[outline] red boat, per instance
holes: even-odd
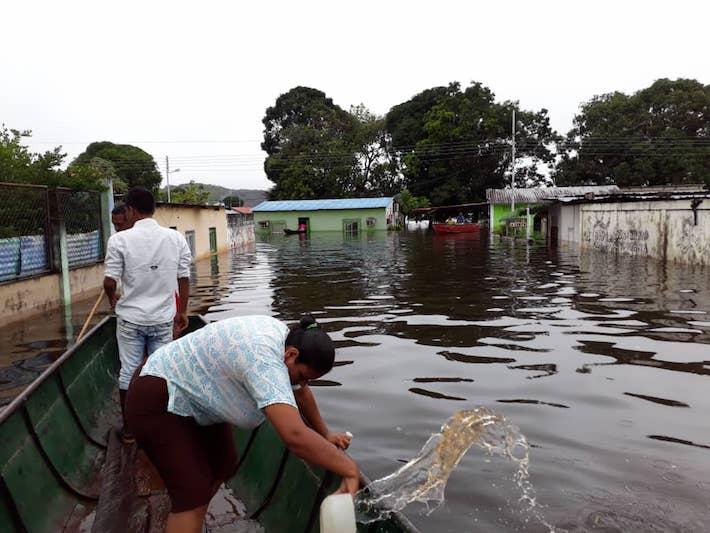
[[[441,223],[432,223],[432,226],[435,233],[468,233],[479,232],[481,228],[481,225],[477,223],[457,223],[453,224]]]

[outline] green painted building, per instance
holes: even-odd
[[[296,230],[304,223],[308,232],[333,231],[342,231],[350,233],[384,230],[400,224],[400,216],[397,203],[392,197],[372,198],[305,200],[265,201],[253,208],[255,232],[283,234],[284,229]]]
[[[489,204],[489,211],[490,227],[492,232],[501,231],[505,226],[505,218],[510,217],[514,212],[516,217],[527,218],[527,223],[532,235],[538,236],[543,232],[542,223],[542,218],[536,214],[535,208],[556,199],[568,197],[584,197],[585,195],[608,194],[619,190],[616,185],[607,186],[556,187],[538,188],[490,189],[486,190],[486,198]],[[528,208],[530,215],[526,214]]]

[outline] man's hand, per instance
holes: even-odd
[[[344,450],[349,447],[352,435],[348,433],[335,433],[329,432],[326,437],[326,439],[337,447]]]
[[[173,327],[174,336],[178,335],[187,328],[188,324],[188,318],[187,313],[177,313],[174,319],[174,329]]]
[[[118,292],[114,292],[109,301],[111,309],[114,309],[117,303],[121,296],[122,295]]]

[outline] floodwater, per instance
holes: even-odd
[[[314,385],[321,410],[331,428],[355,434],[350,452],[371,479],[389,475],[414,456],[456,411],[482,406],[499,413],[518,427],[529,443],[529,478],[535,493],[534,513],[516,485],[516,465],[472,447],[450,476],[443,504],[427,515],[423,506],[406,508],[407,516],[425,532],[504,531],[549,531],[543,521],[562,531],[704,531],[710,515],[710,288],[709,271],[641,259],[507,242],[489,242],[485,235],[437,235],[419,231],[348,235],[274,236],[249,249],[195,264],[192,309],[212,320],[247,314],[268,314],[290,322],[311,311],[337,341],[336,368]],[[0,329],[0,341],[6,348],[0,360],[0,395],[7,399],[60,352],[66,342],[61,319],[31,322]],[[93,301],[75,306],[74,329],[78,331]]]

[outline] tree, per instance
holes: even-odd
[[[430,205],[429,200],[425,197],[414,197],[407,189],[403,189],[397,197],[397,201],[400,207],[400,211],[405,217],[410,215],[413,210],[418,208],[429,207]]]
[[[560,147],[562,158],[556,172],[556,183],[563,185],[616,183],[621,186],[642,186],[653,185],[710,183],[710,85],[704,85],[695,80],[685,79],[672,80],[659,79],[649,87],[630,95],[616,92],[596,96],[581,106],[581,112],[575,117],[573,127]]]
[[[242,207],[244,203],[239,197],[240,196],[231,195],[222,199],[222,203],[227,207]]]
[[[23,139],[31,137],[31,130],[8,129],[4,124],[0,128],[0,181],[16,183],[36,184],[56,186],[62,184],[63,173],[59,168],[66,155],[61,151],[61,147],[57,147],[42,154],[30,152],[27,146],[23,144]]]
[[[113,143],[105,141],[90,143],[83,153],[72,162],[72,166],[88,164],[93,158],[99,158],[111,163],[117,176],[123,181],[128,188],[139,185],[156,192],[162,180],[162,177],[152,156],[140,148],[130,145]]]
[[[276,184],[270,193],[271,199],[288,199],[293,198],[312,199],[338,197],[347,189],[356,160],[354,147],[355,119],[319,90],[306,87],[296,87],[277,98],[275,105],[267,109],[263,122],[265,128],[262,149],[268,154],[264,165],[267,178]]]
[[[191,180],[189,183],[177,186],[171,189],[171,202],[181,204],[205,204],[209,197],[209,191],[205,190],[204,185]]]
[[[516,109],[516,141],[521,164],[516,166],[516,186],[531,186],[545,181],[545,173],[541,167],[550,167],[554,161],[554,155],[550,149],[558,138],[550,126],[545,108],[537,112],[519,110],[517,102],[496,103],[494,93],[480,83],[474,82],[462,92],[458,83],[426,90],[405,103],[395,107],[388,113],[387,124],[392,137],[393,148],[397,152],[408,189],[415,195],[428,197],[433,205],[464,203],[483,199],[487,188],[500,188],[509,183],[511,176],[511,110]]]
[[[23,139],[31,137],[31,131],[25,130],[7,129],[4,124],[0,128],[0,181],[15,183],[42,185],[53,187],[66,187],[79,191],[86,191],[91,190],[98,191],[106,189],[102,178],[114,176],[111,169],[106,166],[107,162],[96,159],[81,165],[73,165],[64,171],[60,168],[66,156],[60,147],[41,153],[30,152],[29,148],[23,144]]]
[[[386,130],[384,117],[378,116],[369,111],[364,104],[351,107],[350,114],[356,119],[356,128],[354,136],[354,141],[356,164],[351,173],[351,180],[343,192],[348,195],[357,197],[377,195],[394,195],[401,187],[402,178],[391,148],[391,137]]]

